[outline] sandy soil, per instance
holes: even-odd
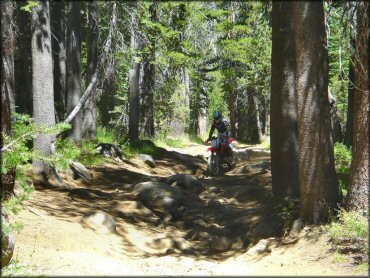
[[[207,146],[193,144],[185,149],[179,150],[173,148],[155,158],[156,168],[152,169],[138,160],[119,162],[112,160],[102,166],[91,169],[95,180],[89,183],[72,179],[68,171],[61,174],[65,187],[38,183],[31,200],[27,201],[25,209],[12,220],[25,225],[19,234],[15,234],[16,246],[14,257],[31,268],[33,275],[61,276],[68,275],[171,275],[175,276],[194,275],[307,275],[367,276],[367,273],[357,273],[352,265],[335,263],[325,236],[318,229],[301,233],[299,241],[295,244],[289,245],[274,244],[269,252],[258,256],[250,256],[246,253],[253,244],[243,247],[237,240],[227,252],[213,253],[209,251],[209,240],[221,235],[226,228],[234,227],[228,236],[236,238],[245,235],[246,231],[235,226],[236,220],[245,219],[246,227],[252,227],[265,215],[272,212],[274,204],[271,195],[271,174],[269,169],[259,167],[263,162],[267,166],[270,159],[267,152],[250,153],[245,146],[237,145],[240,156],[235,169],[226,172],[220,177],[210,177],[205,174],[206,162],[199,155],[207,155]],[[205,185],[206,191],[199,195],[189,196],[189,208],[181,221],[158,224],[158,217],[136,202],[130,186],[140,181],[169,176],[175,173],[184,173],[197,175]],[[113,217],[118,225],[115,233],[92,229],[81,221],[84,215],[98,210],[103,211]],[[190,230],[197,232],[205,232],[205,238],[188,238]],[[221,205],[214,207],[206,206],[211,197],[217,199]],[[183,247],[172,248],[175,241]]]

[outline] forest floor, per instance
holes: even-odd
[[[264,217],[274,212],[278,206],[271,196],[271,186],[270,157],[268,151],[260,148],[237,145],[236,150],[238,154],[237,166],[218,177],[210,177],[204,174],[208,163],[198,155],[207,156],[207,145],[192,144],[182,149],[169,148],[154,159],[157,167],[151,168],[137,159],[126,160],[122,162],[112,160],[101,166],[91,168],[94,178],[90,183],[72,179],[68,171],[60,173],[66,188],[50,184],[35,183],[35,190],[31,199],[26,202],[24,209],[11,220],[23,224],[24,228],[15,235],[16,244],[14,258],[27,265],[32,275],[60,276],[89,275],[168,275],[173,276],[196,275],[240,275],[244,276],[265,275],[306,275],[367,276],[366,272],[357,272],[355,266],[345,262],[340,263],[336,262],[325,234],[320,227],[301,232],[297,243],[288,245],[279,244],[279,238],[273,238],[268,252],[258,255],[250,255],[246,253],[253,244],[243,244],[242,240],[250,228]],[[198,175],[204,185],[205,191],[198,195],[194,194],[190,196],[191,203],[180,221],[158,224],[157,217],[148,210],[138,204],[133,194],[131,185],[141,181],[170,176],[177,173]],[[117,224],[116,233],[111,233],[91,229],[80,221],[85,214],[102,210],[113,217]],[[220,235],[220,231],[228,228],[232,232],[227,235],[232,237],[232,246],[225,252],[211,252],[209,248],[210,241]],[[219,201],[213,206],[207,205],[211,198]],[[173,248],[175,242],[182,247]]]

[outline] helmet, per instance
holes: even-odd
[[[213,116],[214,119],[217,120],[218,120],[222,118],[222,116],[221,112],[217,111],[216,111]]]

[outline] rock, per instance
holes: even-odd
[[[237,237],[232,239],[232,243],[231,248],[237,250],[241,250],[247,247],[245,246],[248,246],[249,242],[249,240],[243,240],[241,236],[237,236]]]
[[[198,154],[200,155],[196,155],[197,158],[201,159],[205,162],[209,161],[208,160],[205,156]]]
[[[289,235],[290,236],[284,237],[281,241],[281,243],[284,245],[293,244],[297,242],[298,241],[298,237],[293,237]]]
[[[87,215],[86,215],[82,218],[82,222],[88,226],[90,228],[94,230],[101,231],[106,233],[111,232],[115,232],[116,230],[116,223],[112,217],[108,214],[104,212],[100,211],[96,211],[98,212],[91,213]]]
[[[304,226],[304,222],[303,218],[298,218],[293,222],[292,227],[289,234],[290,237],[297,237],[302,230],[303,230]]]
[[[203,190],[203,186],[196,176],[187,174],[177,174],[167,178],[166,183],[169,184],[173,186],[175,185],[179,187],[185,191],[190,193],[197,194],[201,193]]]
[[[257,238],[279,237],[282,236],[283,230],[285,223],[284,219],[281,216],[275,215],[271,216],[268,216],[254,226],[248,234],[248,237]]]
[[[267,170],[271,169],[271,163],[268,161],[265,160],[263,161],[255,164],[249,165],[253,168],[259,168],[263,170],[264,170],[268,169]]]
[[[188,248],[188,244],[186,240],[182,238],[178,238],[173,241],[173,248],[180,250],[183,250]]]
[[[209,199],[217,199],[218,197],[218,195],[216,193],[212,192],[207,195]]]
[[[3,236],[1,240],[1,268],[2,268],[8,265],[13,255],[15,245],[15,241],[13,236],[12,234],[8,234],[8,235]]]
[[[117,189],[121,189],[128,190],[132,189],[133,185],[131,184],[119,182],[113,182],[110,187],[114,187],[113,188],[115,187]]]
[[[2,215],[1,220],[2,224],[1,235],[1,269],[9,264],[14,252],[15,242],[15,240],[12,234],[8,231],[4,234],[4,230],[8,230],[6,227],[10,226],[9,225],[6,219]]]
[[[70,167],[73,173],[73,178],[75,179],[82,178],[84,181],[89,182],[93,180],[93,176],[92,174],[85,166],[78,162],[77,161],[73,161],[72,163],[71,161]]]
[[[226,199],[226,203],[232,205],[238,206],[239,204],[239,202],[234,198],[228,198],[230,199]]]
[[[250,149],[246,150],[246,153],[248,157],[261,157],[270,156],[270,151],[258,149]]]
[[[170,248],[166,250],[165,254],[168,255],[175,254],[176,253],[175,249],[171,248]]]
[[[172,216],[173,220],[177,218],[183,213],[184,209],[184,197],[182,191],[167,184],[161,182],[155,181],[146,181],[148,182],[137,183],[133,188],[134,193],[140,202],[146,207],[153,211],[169,212]]]
[[[269,240],[265,239],[261,239],[258,243],[248,250],[246,254],[250,256],[258,255],[263,253],[269,251]]]
[[[209,233],[204,231],[200,232],[196,234],[196,239],[208,239],[209,237]]]
[[[215,207],[223,205],[221,203],[221,202],[215,199],[212,199],[208,201],[207,205],[210,207]]]
[[[170,238],[160,237],[161,238],[156,238],[151,241],[150,241],[146,244],[151,248],[159,250],[167,250],[172,248],[173,244],[172,240]]]
[[[119,159],[122,161],[123,160],[123,156],[122,152],[116,145],[107,143],[100,143],[96,146],[95,151],[105,156],[106,157],[118,158]]]
[[[196,239],[195,238],[197,234],[196,231],[192,230],[189,230],[185,236],[185,239],[190,240]]]
[[[229,250],[231,246],[232,243],[231,240],[225,237],[218,237],[210,241],[210,245],[209,247],[211,252],[217,253],[218,252],[224,252]]]
[[[220,191],[221,190],[217,187],[212,187],[214,186],[208,188],[208,192],[212,193],[216,193]]]
[[[152,156],[150,155],[144,154],[140,154],[138,155],[139,159],[140,159],[146,164],[152,168],[155,168],[156,166],[155,162]]]

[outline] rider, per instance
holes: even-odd
[[[225,142],[227,147],[227,150],[231,156],[233,155],[232,150],[229,144],[229,138],[231,134],[228,122],[222,116],[221,112],[217,111],[216,111],[213,116],[213,121],[209,134],[208,139],[204,142],[206,142],[210,141],[215,129],[219,130],[218,131],[218,145],[223,139]],[[225,139],[224,137],[228,137],[224,140]]]

